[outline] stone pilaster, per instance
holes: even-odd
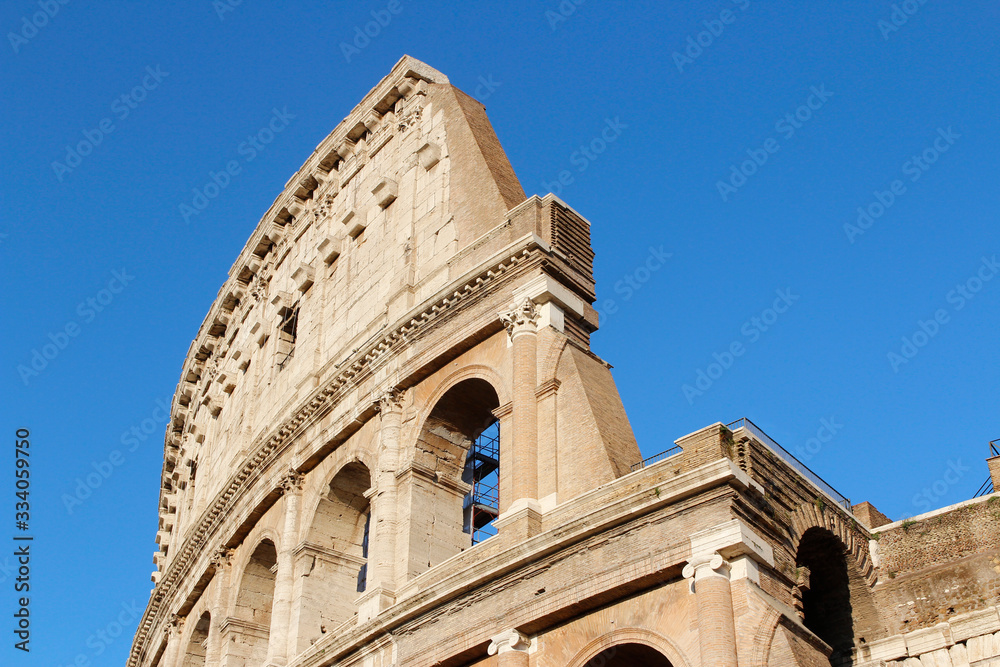
[[[229,601],[229,592],[232,585],[230,581],[232,568],[231,566],[234,550],[223,547],[214,554],[211,560],[211,564],[214,569],[212,597],[210,603],[210,622],[208,640],[206,651],[206,665],[222,665],[222,656],[221,621],[225,618]]]
[[[530,298],[525,298],[511,311],[500,314],[500,319],[505,326],[511,339],[513,351],[513,450],[512,454],[513,474],[513,505],[517,506],[520,501],[537,502],[538,492],[537,400],[535,395],[537,382],[537,323],[540,315],[536,305]]]
[[[729,564],[717,552],[695,555],[683,569],[683,576],[691,581],[691,589],[696,598],[701,666],[706,667],[737,667],[736,635],[732,595],[730,584]]]
[[[290,652],[294,650],[295,642],[290,626],[292,607],[292,596],[294,581],[294,548],[297,543],[297,525],[304,475],[294,470],[289,470],[279,484],[284,497],[284,517],[282,534],[280,542],[281,548],[277,555],[277,564],[268,649],[267,665],[286,665]]]
[[[182,656],[181,650],[182,635],[185,619],[176,614],[172,614],[165,624],[164,631],[166,646],[162,664],[166,667],[178,667]]]
[[[488,647],[489,656],[497,655],[497,667],[529,667],[529,656],[530,640],[516,629],[509,629],[493,637]]]
[[[397,589],[397,565],[396,540],[398,528],[398,494],[396,474],[399,467],[400,447],[400,434],[404,393],[397,389],[391,389],[380,396],[377,405],[381,417],[375,494],[371,500],[371,529],[369,552],[369,588],[379,587],[389,594]]]

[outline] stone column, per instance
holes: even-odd
[[[172,614],[168,620],[164,628],[164,632],[166,640],[166,646],[162,664],[166,667],[178,667],[180,659],[183,655],[181,651],[182,634],[184,625],[184,617],[181,617],[176,614]]]
[[[394,597],[397,582],[396,548],[398,524],[398,494],[396,475],[399,465],[400,434],[404,393],[397,389],[391,389],[380,396],[377,404],[381,417],[375,494],[372,499],[371,510],[372,517],[369,550],[369,582]]]
[[[538,308],[530,298],[525,298],[512,311],[499,315],[511,338],[513,350],[513,450],[512,454],[513,470],[513,503],[516,508],[524,500],[537,503],[538,490],[537,400],[535,395],[537,382],[537,363],[536,359]]]
[[[294,651],[295,641],[290,626],[292,606],[292,594],[294,582],[294,563],[293,554],[297,541],[297,526],[304,475],[294,470],[290,470],[279,483],[285,502],[283,527],[280,542],[281,548],[277,555],[276,571],[268,649],[267,665],[286,665],[290,649]]]
[[[207,648],[206,649],[206,665],[220,665],[222,661],[222,649],[221,626],[227,614],[229,598],[231,567],[231,561],[234,550],[222,547],[212,556],[211,563],[215,572],[213,576],[214,582],[214,587],[209,609],[210,615],[210,623]]]
[[[488,647],[489,656],[497,655],[497,667],[529,667],[529,656],[528,651],[531,641],[516,629],[509,629],[498,635],[493,637]]]
[[[728,563],[716,552],[694,556],[683,569],[683,576],[691,581],[691,589],[696,598],[698,621],[699,643],[701,658],[700,664],[704,667],[737,667],[736,633]]]
[[[397,571],[398,489],[395,474],[399,467],[399,439],[402,417],[403,390],[391,389],[379,396],[376,406],[381,415],[377,468],[370,497],[370,517],[367,584],[365,592],[358,599],[358,624],[364,623],[395,603],[397,576],[402,576]]]

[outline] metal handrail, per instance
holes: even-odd
[[[990,441],[989,445],[993,456],[1000,456],[1000,439]]]
[[[986,480],[983,484],[977,491],[972,498],[976,498],[990,494],[995,492],[996,490],[993,484],[992,477],[986,479]]]
[[[642,460],[639,462],[630,466],[630,473],[643,468],[650,464],[670,457],[681,452],[682,448],[676,445],[669,449]]]
[[[727,428],[734,431],[740,428],[745,428],[761,442],[807,479],[822,492],[837,504],[849,512],[853,512],[850,500],[845,496],[839,493],[819,476],[780,445],[755,424],[747,418],[742,418],[727,424]]]

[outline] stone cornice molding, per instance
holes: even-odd
[[[286,449],[287,444],[324,415],[376,368],[387,362],[391,352],[411,344],[412,340],[461,306],[482,298],[497,282],[546,250],[538,236],[528,234],[495,255],[495,261],[464,276],[412,313],[406,315],[387,333],[367,344],[338,366],[344,370],[317,388],[298,410],[257,441],[241,468],[234,473],[202,514],[197,523],[189,529],[183,542],[173,546],[176,554],[160,577],[137,629],[127,667],[137,667],[148,648],[149,636],[154,630],[161,609],[170,605],[182,581],[215,539],[226,519],[255,483]]]

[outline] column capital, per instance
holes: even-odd
[[[218,548],[214,554],[210,557],[210,564],[217,570],[227,567],[231,564],[235,549],[229,548],[223,546]]]
[[[290,467],[289,470],[279,479],[278,487],[283,495],[293,494],[297,494],[302,492],[305,478],[304,474]]]
[[[540,316],[540,312],[534,301],[527,297],[523,297],[512,310],[498,314],[501,321],[506,328],[511,339],[522,333],[535,333],[537,330],[537,323]]]
[[[709,553],[694,555],[683,568],[682,573],[685,579],[691,579],[691,589],[694,593],[694,584],[699,580],[708,577],[715,576],[729,579],[729,563],[717,552],[711,552]]]
[[[164,625],[163,630],[164,634],[168,640],[172,636],[181,632],[185,618],[173,612],[167,619]]]
[[[403,400],[405,396],[405,390],[398,387],[390,387],[376,395],[374,402],[376,409],[383,415],[394,412],[398,413],[402,411]]]
[[[488,656],[506,653],[512,651],[526,652],[530,646],[530,640],[524,635],[516,629],[509,629],[492,638],[488,648]]]

